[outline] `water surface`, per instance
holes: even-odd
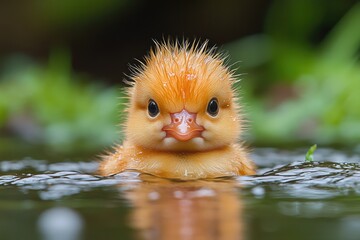
[[[214,180],[202,180],[186,182],[166,180],[133,172],[128,172],[105,178],[96,175],[97,162],[85,159],[77,160],[55,161],[51,159],[42,160],[30,158],[11,160],[4,159],[0,163],[0,221],[1,239],[198,239],[360,239],[360,155],[356,151],[348,152],[329,149],[318,149],[315,154],[315,162],[311,163],[304,162],[305,149],[287,151],[261,148],[254,151],[252,155],[259,168],[257,176],[244,176],[233,178],[221,178]]]

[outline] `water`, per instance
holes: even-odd
[[[315,163],[304,163],[305,149],[288,151],[272,149],[256,149],[252,155],[259,168],[257,176],[242,176],[234,178],[222,178],[214,180],[202,180],[186,182],[166,180],[133,172],[128,172],[105,178],[93,174],[97,167],[97,161],[63,161],[39,160],[28,158],[17,160],[4,160],[0,162],[0,239],[201,239],[360,239],[360,154],[355,151],[351,153],[328,149],[318,149],[315,154]]]

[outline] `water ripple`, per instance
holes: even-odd
[[[290,152],[272,149],[257,149],[252,155],[259,168],[257,176],[242,176],[235,178],[240,184],[244,195],[248,194],[257,198],[263,198],[267,196],[274,198],[327,199],[351,194],[360,195],[360,157],[355,154],[350,154],[329,149],[320,149],[315,156],[316,162],[310,163],[304,161],[305,150],[298,150]],[[111,177],[104,178],[94,174],[98,165],[98,162],[69,162],[49,163],[45,160],[24,159],[17,161],[0,161],[0,170],[4,175],[0,176],[0,186],[12,186],[27,191],[36,191],[41,200],[52,200],[78,194],[84,191],[111,186],[117,186],[121,191],[131,188],[136,184],[140,182],[139,173],[127,172]],[[283,204],[279,209],[288,209],[294,206]]]

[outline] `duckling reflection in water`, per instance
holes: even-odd
[[[191,45],[187,42],[180,43],[176,41],[172,43],[157,43],[155,50],[150,51],[149,55],[133,75],[131,85],[128,90],[129,102],[127,109],[127,119],[124,125],[125,133],[125,140],[122,146],[115,147],[114,153],[104,156],[99,168],[100,174],[106,176],[119,173],[129,169],[162,177],[187,180],[205,178],[213,178],[225,176],[244,175],[255,174],[255,168],[244,147],[238,141],[243,124],[238,103],[238,99],[234,91],[235,75],[224,63],[224,58],[213,50],[207,50],[207,44],[200,45],[195,42]]]
[[[125,196],[130,202],[133,207],[131,214],[131,226],[136,229],[139,239],[169,239],[173,240],[182,239],[206,240],[211,239],[243,239],[242,206],[238,193],[235,180],[223,180],[219,179],[215,181],[200,180],[194,181],[173,181],[146,175],[142,175],[142,182],[134,188],[128,188],[125,183],[125,192]]]

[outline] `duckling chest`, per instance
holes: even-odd
[[[236,175],[237,168],[232,164],[231,156],[228,154],[213,153],[145,153],[137,160],[129,162],[129,168],[162,177],[173,178],[186,179],[210,178],[223,176]]]

